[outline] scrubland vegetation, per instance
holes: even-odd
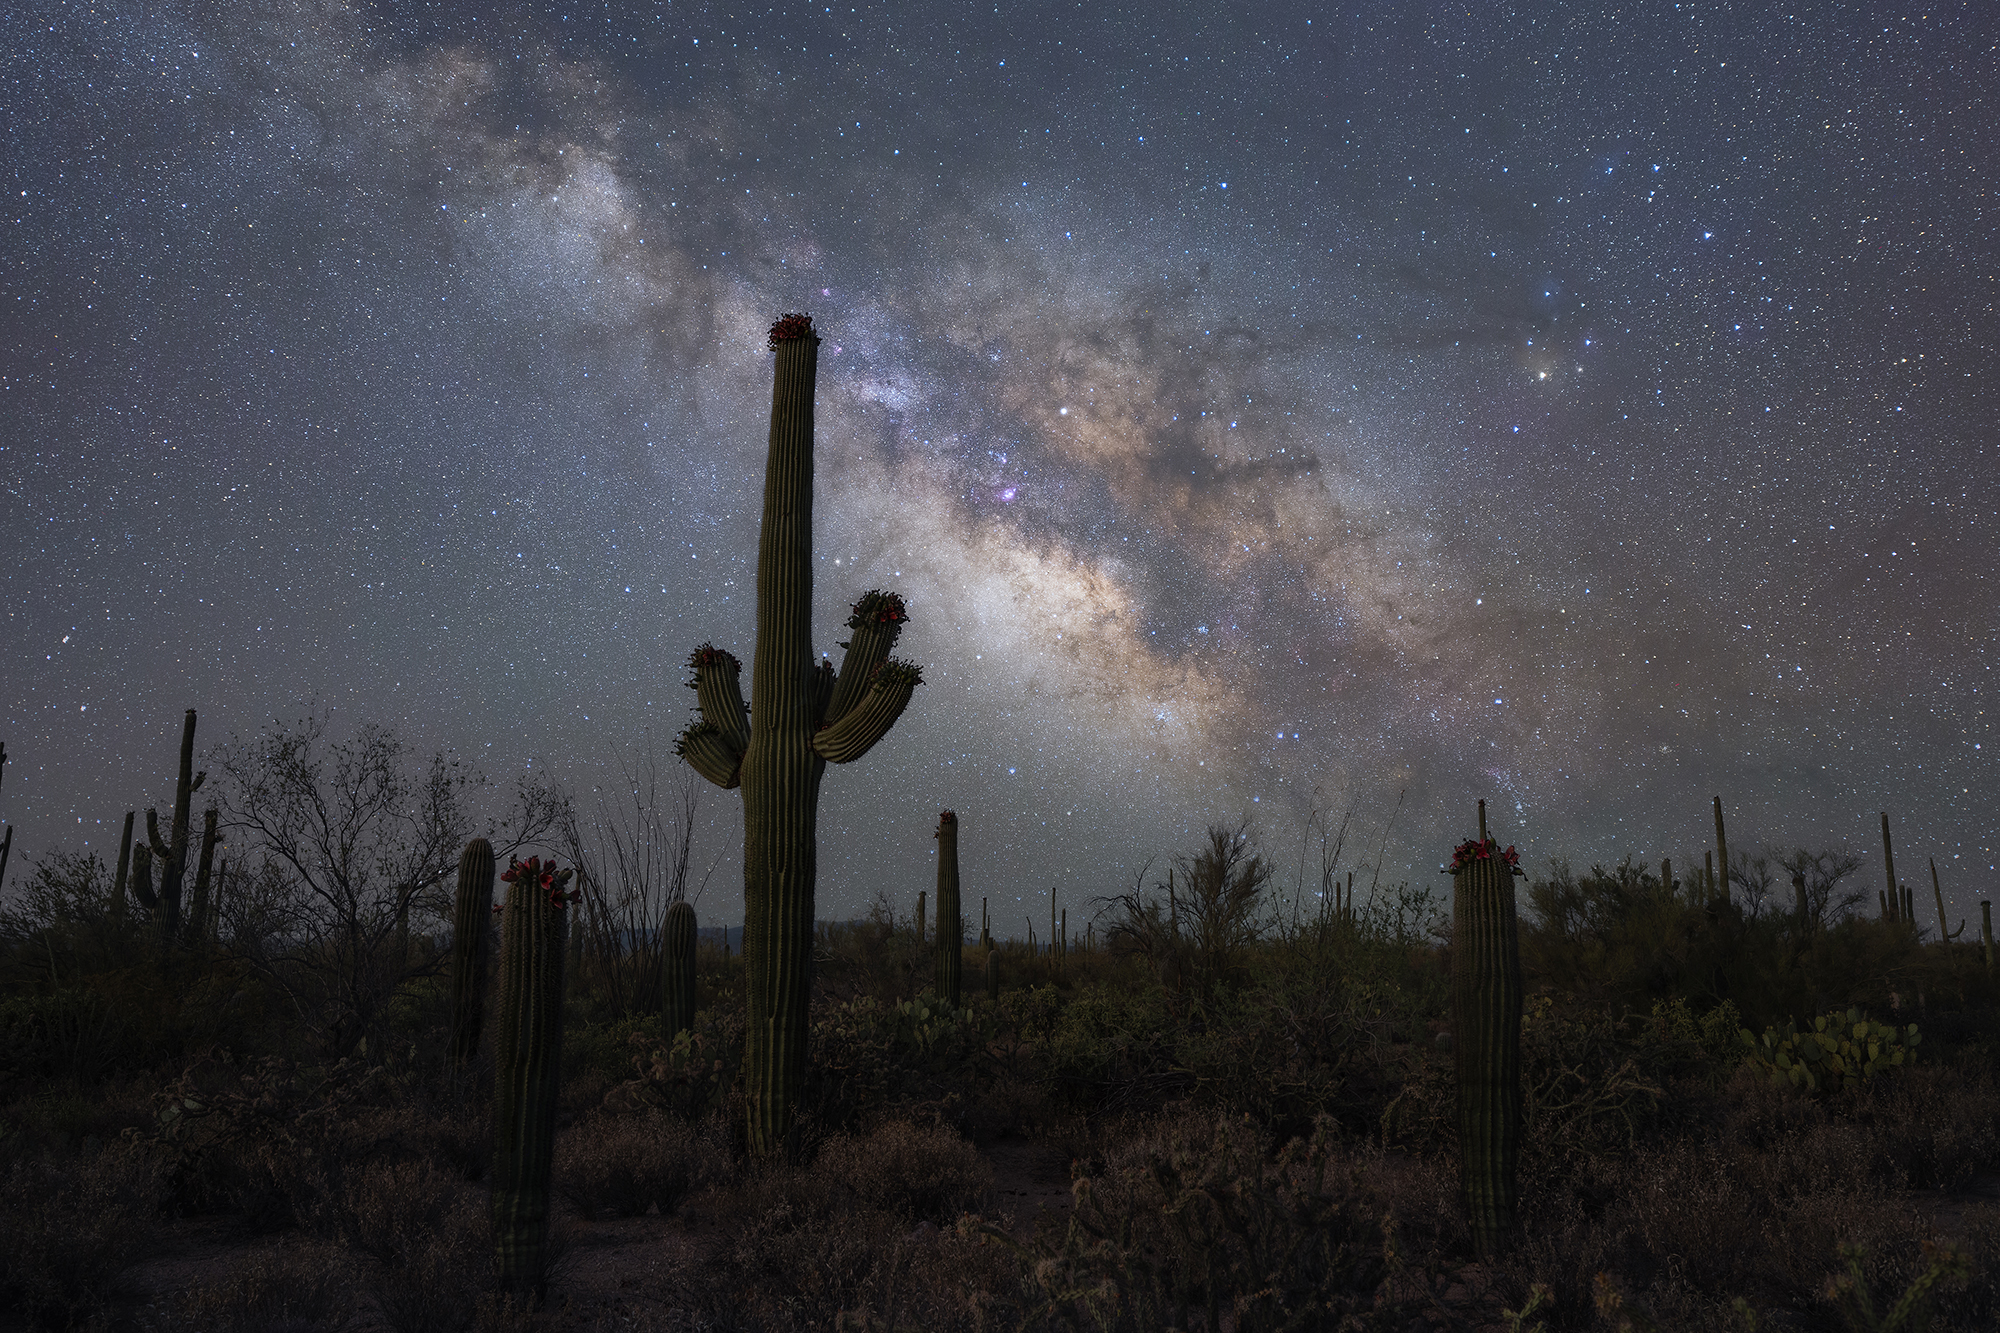
[[[484,1189],[492,1168],[492,1034],[469,1067],[452,1062],[451,907],[416,877],[382,872],[343,897],[242,851],[211,912],[165,936],[151,913],[116,899],[113,872],[92,856],[57,853],[15,874],[0,932],[0,1315],[32,1329],[1235,1329],[1992,1329],[2000,1319],[2000,1201],[1973,1188],[2000,1173],[2000,991],[1979,944],[1926,942],[1914,925],[1860,916],[1833,859],[1796,856],[1808,895],[1778,907],[1746,872],[1729,902],[1662,885],[1653,869],[1549,867],[1523,883],[1520,947],[1526,984],[1519,1235],[1493,1262],[1475,1263],[1459,1193],[1443,879],[1353,902],[1280,890],[1250,838],[1223,827],[1175,862],[1171,903],[1164,868],[1071,907],[1068,947],[978,946],[975,899],[1011,892],[968,863],[962,1009],[935,997],[936,939],[919,939],[912,902],[816,933],[809,1074],[792,1155],[768,1162],[748,1152],[741,1083],[743,959],[700,944],[692,1026],[665,1032],[659,940],[668,891],[688,884],[684,843],[614,837],[581,903],[564,1016],[554,1187],[562,1202],[546,1299],[531,1311],[498,1294]],[[1772,1062],[1761,1034],[1852,1010],[1906,1058],[1867,1057],[1805,1087]],[[1008,1180],[1045,1161],[1071,1206],[1010,1217]],[[560,847],[561,821],[531,799],[521,809]],[[204,1257],[164,1283],[173,1255]]]

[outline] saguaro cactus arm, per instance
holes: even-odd
[[[901,596],[881,590],[870,590],[854,603],[846,625],[852,632],[851,638],[840,645],[845,653],[830,696],[818,721],[830,727],[848,715],[874,687],[876,669],[886,662],[908,616]]]
[[[872,670],[872,687],[859,703],[836,722],[821,729],[813,736],[812,747],[821,757],[832,763],[847,763],[859,758],[885,735],[904,710],[921,679],[920,668],[912,663],[891,659],[879,663]],[[840,702],[840,687],[836,684],[834,704]]]
[[[741,762],[749,741],[748,712],[740,688],[740,661],[733,655],[705,642],[690,655],[688,666],[695,676],[687,685],[696,690],[700,718],[683,731],[675,743],[676,754],[687,759],[697,772],[724,789],[734,789],[740,782]]]

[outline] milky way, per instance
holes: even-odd
[[[687,723],[686,654],[707,639],[749,660],[772,317],[808,309],[820,327],[816,624],[829,653],[862,591],[901,590],[925,683],[889,739],[823,787],[820,915],[855,915],[880,891],[908,910],[929,880],[935,810],[959,810],[967,892],[1021,916],[1118,890],[1217,822],[1246,818],[1291,888],[1308,811],[1353,812],[1350,859],[1427,888],[1482,797],[1527,863],[1701,856],[1719,793],[1735,848],[1847,845],[1879,876],[1876,811],[1889,811],[1906,856],[1936,858],[1955,914],[1993,893],[1990,673],[1996,630],[1994,11],[1972,2],[1922,7],[1563,7],[1553,18],[1483,6],[1429,23],[1411,7],[1213,6],[659,6],[411,19],[360,7],[44,6],[9,24],[4,370],[6,817],[20,856],[113,843],[124,810],[168,801],[181,710],[198,707],[205,744],[321,708],[465,754],[498,781],[541,770],[589,794]],[[709,790],[701,806],[705,920],[740,919],[737,797]]]

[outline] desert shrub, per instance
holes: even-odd
[[[1066,997],[1047,989],[1003,995],[998,1023],[1011,1025],[1037,1051],[1037,1073],[1049,1080],[1057,1097],[1068,1105],[1091,1110],[1117,1109],[1133,1103],[1157,1104],[1161,1075],[1173,1072],[1172,1032],[1163,989],[1156,985],[1127,989],[1089,985]],[[1186,1091],[1187,1079],[1174,1076],[1175,1091]]]
[[[338,1249],[318,1242],[286,1243],[253,1255],[222,1279],[183,1290],[148,1322],[152,1333],[333,1333],[344,1328],[356,1309],[355,1280],[348,1260]]]
[[[817,1172],[848,1190],[868,1207],[890,1213],[910,1222],[945,1222],[956,1218],[992,1184],[991,1170],[973,1147],[947,1128],[921,1126],[900,1120],[887,1122],[865,1137],[836,1135],[821,1145],[815,1164]]]
[[[1788,1082],[1809,1092],[1832,1092],[1857,1086],[1893,1069],[1915,1063],[1921,1036],[1915,1023],[1902,1027],[1888,1026],[1866,1018],[1858,1008],[1817,1017],[1806,1031],[1787,1021],[1783,1028],[1767,1027],[1760,1042],[1746,1027],[1738,1032],[1751,1065],[1774,1082]]]
[[[1025,1251],[1031,1319],[1038,1327],[1131,1330],[1189,1328],[1252,1330],[1341,1326],[1344,1320],[1388,1315],[1378,1302],[1394,1248],[1380,1208],[1336,1150],[1338,1127],[1323,1119],[1310,1139],[1296,1140],[1271,1161],[1266,1138],[1251,1124],[1224,1117],[1207,1126],[1175,1126],[1120,1153],[1101,1177],[1078,1182],[1075,1210],[1062,1234],[1046,1234]]]
[[[986,1020],[975,1019],[972,1009],[951,1010],[929,995],[886,1007],[867,995],[839,1004],[816,1005],[804,1109],[827,1130],[839,1130],[859,1124],[899,1101],[932,1099],[978,1084],[984,1065]]]
[[[117,1145],[77,1160],[14,1160],[0,1180],[0,1306],[18,1311],[33,1328],[66,1329],[100,1307],[109,1295],[113,1279],[151,1243],[165,1192],[155,1166],[143,1153]]]
[[[17,996],[0,1002],[0,1081],[33,1081],[58,1077],[81,1083],[93,1082],[128,1056],[132,1046],[125,1024],[100,993],[82,986],[68,986],[49,994]]]
[[[745,1022],[741,1012],[699,1011],[694,1027],[676,1035],[672,1044],[661,1044],[656,1030],[636,1028],[626,1035],[627,1078],[607,1092],[601,1102],[605,1109],[622,1113],[657,1108],[688,1122],[701,1120],[725,1100],[740,1068]]]
[[[620,1217],[639,1216],[656,1206],[662,1216],[671,1214],[694,1188],[727,1175],[729,1163],[727,1145],[681,1119],[661,1111],[645,1111],[635,1115],[602,1114],[586,1119],[557,1136],[553,1171],[555,1188],[587,1218],[605,1213]]]

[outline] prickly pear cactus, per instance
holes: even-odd
[[[498,1052],[496,1064],[492,1220],[501,1284],[506,1291],[539,1298],[546,1268],[552,1156],[561,1052],[564,954],[569,909],[582,895],[564,889],[573,874],[532,858],[527,863],[513,862],[501,879],[508,885],[503,924]]]
[[[1816,1094],[1854,1087],[1890,1069],[1915,1063],[1921,1038],[1916,1023],[1900,1028],[1871,1021],[1856,1007],[1815,1018],[1811,1030],[1801,1032],[1789,1021],[1782,1030],[1768,1026],[1760,1041],[1747,1029],[1738,1029],[1739,1042],[1748,1048],[1750,1061],[1765,1071],[1776,1085],[1790,1084]]]
[[[1491,839],[1462,843],[1453,854],[1452,1017],[1463,1191],[1476,1249],[1483,1259],[1503,1251],[1515,1230],[1517,1203],[1516,1169],[1521,1127],[1520,1036],[1523,996],[1514,883],[1519,858],[1511,846],[1502,851]]]

